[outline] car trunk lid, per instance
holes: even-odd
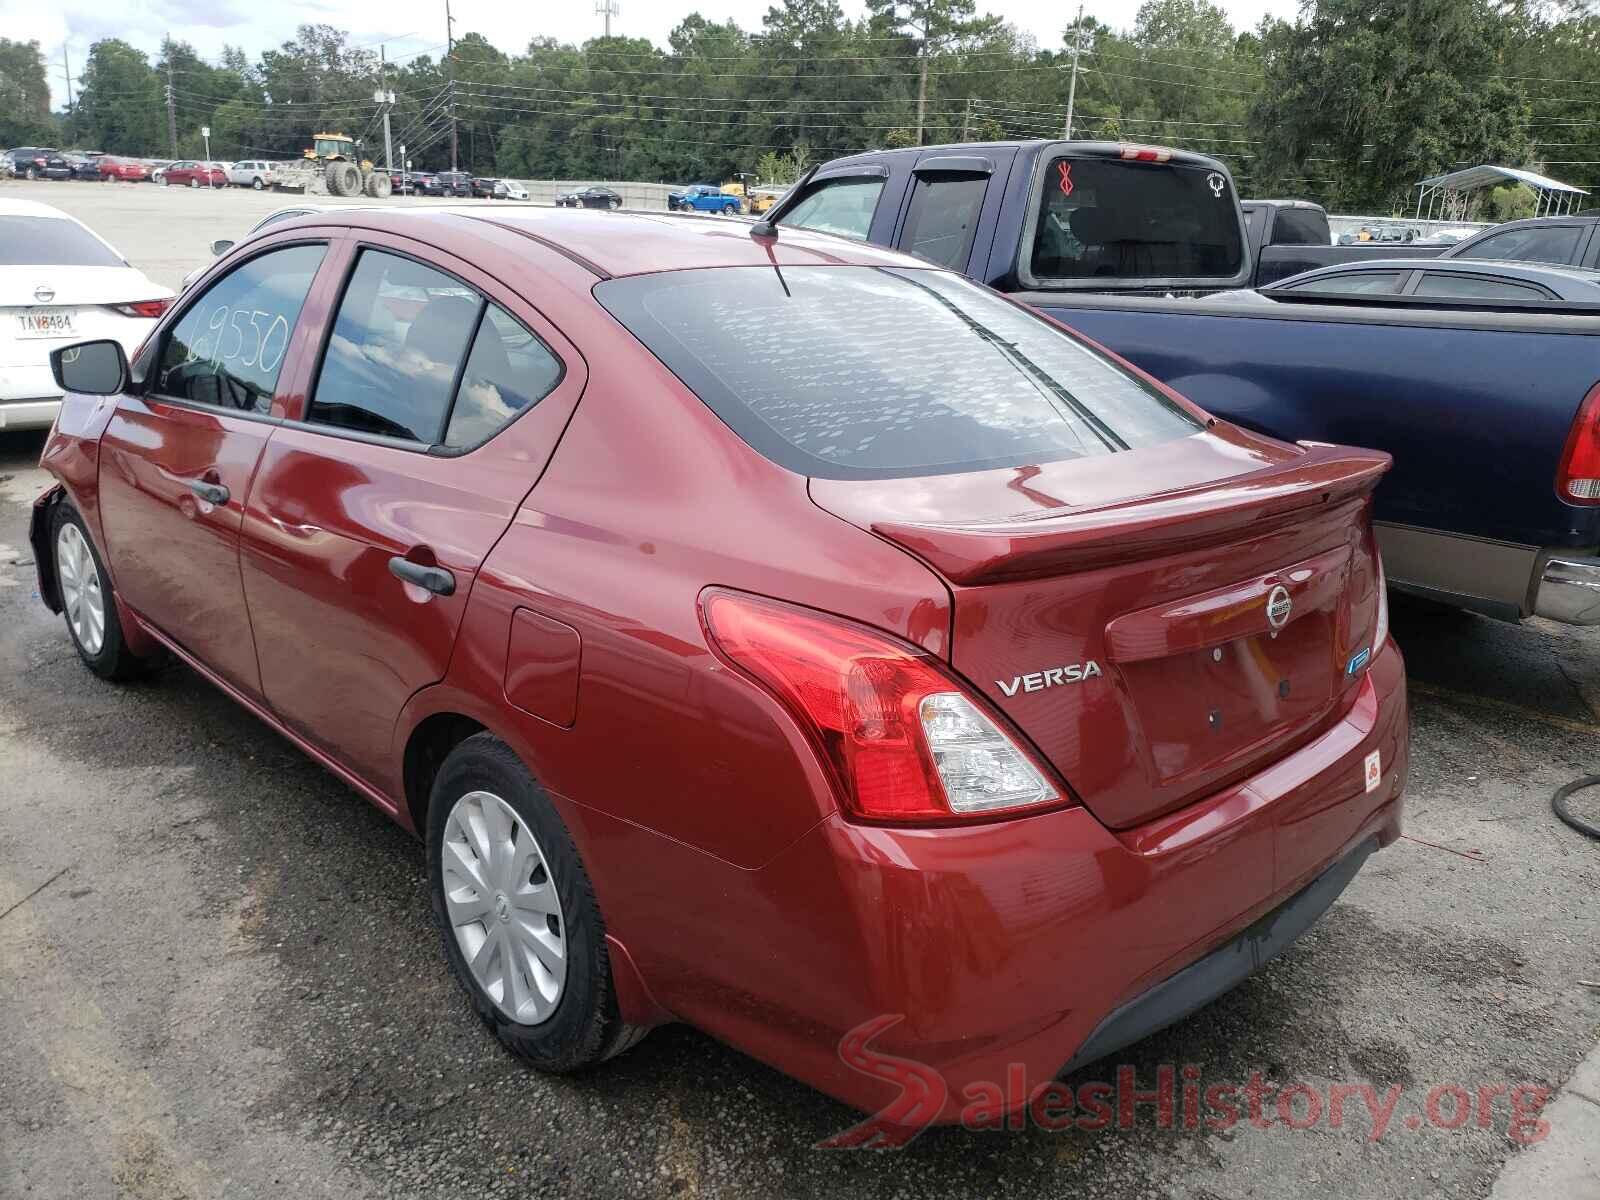
[[[1376,617],[1376,568],[1369,523],[1370,493],[1390,463],[1385,453],[1319,445],[1291,447],[1223,428],[1116,455],[1016,468],[910,479],[858,481],[812,480],[815,502],[918,556],[948,581],[953,600],[952,665],[1013,720],[1097,816],[1114,829],[1139,824],[1241,779],[1318,734],[1353,698]]]

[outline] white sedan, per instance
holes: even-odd
[[[77,220],[52,206],[26,200],[0,199],[0,429],[49,428],[58,409],[61,391],[54,381],[49,361],[51,350],[78,341],[113,338],[123,345],[130,359],[172,302],[173,293],[128,264],[114,248]]]

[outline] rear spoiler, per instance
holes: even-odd
[[[944,524],[879,521],[871,526],[874,533],[914,553],[955,584],[975,584],[1032,578],[1191,550],[1274,529],[1314,509],[1326,509],[1371,493],[1393,462],[1389,453],[1302,441],[1305,455],[1291,464],[1259,470],[1226,480],[1080,510],[1060,509],[996,521]]]

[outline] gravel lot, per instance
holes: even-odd
[[[62,624],[36,601],[26,505],[47,483],[35,466],[42,436],[0,435],[0,1080],[0,1197],[207,1197],[508,1195],[659,1196],[1158,1196],[1198,1200],[1302,1194],[1375,1197],[1483,1197],[1510,1153],[1504,1097],[1487,1128],[1442,1129],[1421,1118],[1434,1085],[1559,1085],[1600,1037],[1600,995],[1577,984],[1600,975],[1600,847],[1554,820],[1547,799],[1557,784],[1600,768],[1600,635],[1397,605],[1393,627],[1411,670],[1415,746],[1405,839],[1370,861],[1342,900],[1302,942],[1231,995],[1118,1057],[1148,1089],[1160,1064],[1198,1064],[1203,1084],[1249,1081],[1403,1088],[1390,1129],[1376,1142],[1364,1106],[1353,1102],[1342,1128],[1161,1129],[1147,1108],[1132,1130],[1009,1133],[931,1132],[900,1153],[816,1150],[814,1142],[853,1123],[857,1115],[686,1028],[659,1029],[628,1055],[582,1078],[551,1080],[521,1069],[479,1028],[446,972],[430,922],[420,845],[183,667],[132,687],[103,685],[78,664]],[[290,197],[67,183],[0,185],[0,196],[35,197],[78,214],[156,279],[168,284]],[[1115,1077],[1115,1063],[1092,1067],[1071,1082]]]

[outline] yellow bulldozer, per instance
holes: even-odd
[[[371,161],[357,159],[355,141],[346,135],[334,133],[318,133],[313,136],[313,146],[305,150],[301,160],[284,164],[275,174],[275,187],[301,191],[306,194],[325,194],[349,198],[365,195],[374,199],[385,199],[391,194],[392,184],[387,171],[375,170]]]

